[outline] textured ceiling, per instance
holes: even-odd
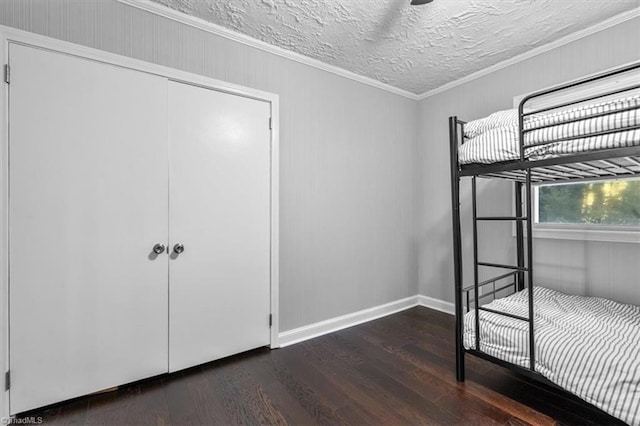
[[[571,33],[595,24],[620,13],[640,6],[640,0],[440,0],[422,6],[410,6],[408,0],[153,0],[164,5],[266,42],[417,94],[426,92]]]

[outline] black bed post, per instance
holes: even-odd
[[[458,158],[457,154],[458,144],[458,122],[457,117],[449,117],[450,155],[452,207],[453,241],[454,274],[455,288],[456,344],[456,377],[457,381],[461,382],[465,380],[463,333],[462,276],[462,249],[461,238],[459,185],[460,181],[458,171]]]
[[[516,232],[517,256],[517,267],[524,268],[524,247],[523,224],[523,220],[515,220]],[[519,218],[523,217],[522,198],[522,190],[523,184],[519,181],[514,182],[515,196],[515,216]],[[516,287],[517,291],[522,291],[524,288],[524,271],[518,271],[517,276]]]
[[[528,311],[529,325],[529,347],[530,369],[535,372],[535,348],[534,325],[534,299],[533,276],[533,244],[532,213],[532,204],[533,200],[532,191],[532,169],[528,168],[526,171],[526,187],[527,195],[526,204],[527,226],[527,273],[528,303],[529,313]]]

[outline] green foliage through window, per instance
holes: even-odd
[[[640,180],[631,180],[627,179],[573,184],[539,186],[539,223],[595,224],[600,225],[640,226]]]

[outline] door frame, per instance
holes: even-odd
[[[8,235],[9,231],[9,158],[8,154],[9,124],[9,85],[5,82],[4,65],[9,63],[9,45],[13,43],[74,56],[164,77],[170,80],[258,100],[270,103],[271,111],[271,224],[270,277],[270,303],[272,318],[272,326],[270,332],[270,348],[279,348],[278,334],[279,330],[279,140],[279,95],[251,88],[241,86],[215,79],[76,44],[0,25],[0,50],[2,80],[0,84],[0,267],[0,373],[2,377],[0,386],[3,391],[0,397],[0,418],[9,418],[9,398],[10,392],[6,390],[5,374],[9,369],[9,243]]]

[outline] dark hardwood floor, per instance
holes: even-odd
[[[467,356],[467,381],[462,384],[456,382],[454,372],[453,316],[418,307],[391,316],[278,350],[260,349],[181,372],[126,386],[116,391],[79,399],[25,415],[41,417],[44,424],[101,425],[155,424],[160,425],[246,425],[261,424],[326,425],[501,424],[520,425],[577,424],[621,424],[617,420],[566,394],[516,376],[507,370],[471,356]]]

